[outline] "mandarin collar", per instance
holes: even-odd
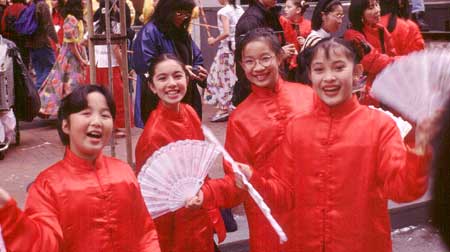
[[[64,161],[68,163],[70,167],[74,167],[78,169],[85,169],[90,170],[102,167],[102,162],[104,157],[102,152],[97,156],[94,162],[94,164],[90,161],[82,158],[78,156],[70,150],[71,149],[67,146],[65,150],[64,159]]]
[[[171,109],[170,109],[163,104],[162,101],[159,101],[157,109],[158,110],[160,111],[160,115],[170,120],[178,121],[182,119],[183,110],[184,110],[183,104],[180,103],[179,106],[179,111],[175,111]]]
[[[379,29],[383,29],[383,28],[382,24],[378,23],[374,26],[374,27],[366,25],[363,26],[363,29],[364,33],[368,33],[367,32],[371,33],[378,32]]]
[[[285,82],[284,81],[280,76],[278,79],[278,80],[275,85],[274,89],[273,89],[262,87],[257,86],[253,84],[251,84],[252,93],[259,97],[269,97],[275,95],[279,93],[281,89],[281,85]]]
[[[329,116],[338,118],[343,117],[349,114],[353,111],[360,106],[356,95],[352,95],[352,97],[343,103],[333,107],[331,107],[326,104],[319,98],[317,94],[314,94],[314,103],[316,110],[319,114],[329,115]]]

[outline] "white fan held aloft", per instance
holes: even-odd
[[[432,115],[445,104],[450,94],[450,53],[444,49],[429,49],[410,54],[395,61],[384,69],[377,77],[374,82],[371,91],[371,95],[386,105],[394,109],[411,121],[418,122]]]
[[[143,166],[138,178],[144,200],[150,213],[153,218],[159,217],[167,213],[175,211],[184,206],[186,201],[195,196],[200,189],[219,152],[214,144],[198,140],[183,140],[174,142],[162,147],[153,153]]]

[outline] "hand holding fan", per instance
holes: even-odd
[[[278,235],[280,239],[280,243],[283,243],[287,241],[287,237],[281,227],[273,217],[271,213],[270,209],[264,201],[260,194],[256,191],[246,178],[246,177],[240,170],[237,163],[233,159],[218,140],[207,126],[203,125],[202,127],[205,137],[210,141],[215,144],[220,151],[223,155],[225,160],[231,164],[234,172],[235,173],[242,177],[243,182],[247,187],[247,189],[250,195],[261,210],[264,215],[270,223],[273,228]]]
[[[450,95],[450,53],[444,49],[431,49],[412,53],[395,61],[381,72],[374,81],[371,91],[371,95],[382,102],[400,113],[411,121],[418,122],[434,114],[434,112],[443,106]]]
[[[158,150],[147,160],[138,176],[138,180],[144,200],[152,217],[156,218],[169,212],[173,212],[184,206],[186,201],[195,196],[200,189],[219,152],[214,144],[198,140],[183,140],[168,144]]]

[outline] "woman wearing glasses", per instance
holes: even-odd
[[[150,22],[145,25],[138,34],[133,47],[134,51],[133,58],[135,69],[139,76],[141,85],[137,86],[135,113],[136,113],[135,122],[137,126],[143,127],[151,111],[156,108],[158,99],[155,94],[151,93],[146,83],[144,75],[148,69],[153,59],[164,53],[173,54],[177,56],[186,66],[190,79],[187,92],[183,102],[191,105],[197,113],[200,119],[202,114],[201,99],[197,86],[204,88],[206,85],[205,81],[208,74],[207,70],[203,68],[203,58],[200,50],[191,37],[188,31],[188,27],[190,23],[192,11],[195,6],[194,0],[166,0],[162,1],[158,1],[155,12],[151,18]]]
[[[309,87],[284,81],[280,75],[280,65],[283,61],[283,50],[277,37],[270,28],[258,28],[246,34],[238,43],[235,56],[251,85],[251,93],[233,112],[230,116],[227,127],[225,147],[236,161],[247,164],[256,169],[258,174],[267,175],[273,172],[269,167],[273,165],[279,144],[284,137],[285,129],[288,121],[296,115],[308,111],[312,108],[312,91]],[[221,179],[213,179],[206,181],[198,196],[201,200],[197,202],[205,208],[218,207],[234,207],[243,202],[248,220],[250,235],[250,252],[272,252],[281,251],[279,239],[267,220],[255,203],[246,192],[236,187],[234,183],[234,175],[228,163],[224,162],[225,177]],[[282,228],[286,222],[288,213],[278,214],[274,213]]]
[[[307,67],[309,60],[310,54],[316,44],[323,39],[331,37],[333,32],[334,33],[338,31],[343,21],[344,13],[343,6],[339,0],[320,0],[314,10],[311,23],[312,32],[309,34],[304,43],[297,58],[297,62],[296,81],[305,84],[311,84],[307,72]]]

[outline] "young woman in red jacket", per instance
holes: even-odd
[[[0,223],[7,251],[24,252],[79,252],[88,251],[92,252],[113,251],[144,252],[160,252],[156,230],[140,192],[139,186],[131,167],[122,161],[102,155],[102,151],[112,134],[115,105],[111,96],[105,88],[93,85],[79,87],[61,101],[58,116],[58,132],[63,143],[67,146],[63,159],[40,173],[29,189],[24,211],[18,208],[17,203],[0,187]]]
[[[404,144],[395,122],[383,112],[360,105],[353,91],[353,85],[358,81],[362,71],[362,65],[358,64],[351,44],[344,40],[332,38],[320,42],[314,49],[309,70],[315,93],[313,111],[295,118],[287,125],[285,137],[278,153],[274,168],[277,173],[267,175],[259,172],[258,167],[242,167],[242,170],[256,188],[269,203],[281,209],[293,209],[287,229],[289,235],[286,251],[293,252],[303,251],[348,252],[392,252],[390,232],[390,225],[387,201],[406,202],[419,198],[426,190],[428,179],[428,171],[424,161],[425,148],[428,141],[428,128],[419,126],[417,132],[416,145],[410,147]],[[238,186],[242,185],[242,181],[237,181]]]
[[[138,174],[146,161],[157,150],[170,143],[180,140],[190,139],[203,140],[204,138],[199,117],[191,106],[181,102],[186,93],[189,79],[189,75],[184,64],[174,56],[169,54],[162,54],[153,60],[149,70],[149,88],[160,99],[156,109],[152,111],[136,146],[136,170]],[[183,208],[154,219],[162,252],[214,252],[213,231],[213,226],[222,238],[225,234],[225,228],[218,209],[193,209]]]
[[[251,93],[232,113],[228,122],[225,143],[225,147],[236,161],[249,164],[257,168],[259,172],[263,174],[270,173],[275,161],[276,151],[285,135],[285,128],[289,120],[296,115],[310,110],[312,105],[312,89],[307,86],[284,81],[280,74],[280,65],[282,61],[282,48],[276,36],[270,28],[260,28],[247,33],[238,45],[236,52],[236,59],[242,67],[251,85]],[[230,208],[243,203],[248,220],[250,236],[250,252],[269,252],[280,251],[279,238],[253,200],[248,196],[246,192],[236,187],[234,183],[234,175],[228,163],[224,162],[225,177],[221,179],[213,179],[206,181],[198,197],[203,199],[203,208],[220,207]],[[288,220],[275,213],[276,218],[283,227]]]
[[[360,54],[364,55],[362,58],[361,63],[364,68],[364,72],[367,76],[365,93],[361,98],[361,103],[379,106],[379,102],[368,95],[373,81],[378,73],[382,71],[387,65],[393,62],[397,53],[394,46],[391,34],[387,30],[380,22],[380,8],[378,0],[352,0],[349,10],[349,17],[351,24],[351,28],[346,31],[344,35],[344,39],[352,41],[360,47]]]

